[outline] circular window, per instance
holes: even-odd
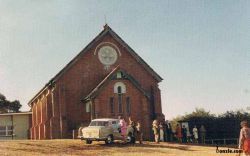
[[[104,46],[100,48],[98,52],[98,57],[101,63],[105,65],[109,65],[107,66],[114,64],[116,62],[117,58],[117,53],[115,49],[113,47],[109,46]]]

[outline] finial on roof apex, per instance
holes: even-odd
[[[107,29],[109,27],[107,23],[104,23],[106,24],[102,27],[105,29]]]

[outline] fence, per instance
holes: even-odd
[[[214,144],[219,145],[238,145],[239,141],[238,138],[229,138],[227,139],[206,139],[205,142],[207,144],[209,144],[216,145]]]

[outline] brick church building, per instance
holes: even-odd
[[[130,47],[107,25],[105,25],[103,31],[95,38],[72,60],[57,74],[30,100],[28,104],[31,108],[32,112],[32,126],[30,129],[31,139],[47,139],[68,138],[72,137],[72,130],[76,129],[80,126],[86,126],[90,123],[91,119],[100,118],[116,118],[121,115],[128,121],[129,115],[135,121],[141,121],[145,139],[149,139],[152,132],[152,119],[164,120],[164,115],[162,114],[161,99],[161,94],[157,84],[163,79]]]

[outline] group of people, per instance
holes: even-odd
[[[161,142],[159,141],[164,141],[164,128],[162,122],[159,123],[159,125],[157,120],[154,120],[152,124],[152,129],[154,136],[154,141],[157,143]]]
[[[204,126],[202,125],[199,130],[198,130],[196,126],[194,126],[193,131],[192,129],[193,134],[190,133],[188,129],[184,126],[182,127],[178,124],[177,124],[175,133],[172,132],[172,129],[170,123],[166,124],[162,122],[158,122],[158,120],[154,120],[152,124],[152,130],[154,137],[154,141],[157,143],[167,141],[173,141],[173,136],[175,136],[176,137],[178,142],[183,143],[198,143],[199,135],[201,138],[201,142],[205,144],[205,136],[206,130]],[[119,115],[120,123],[120,131],[124,141],[125,143],[128,132],[128,127],[132,128],[134,132],[133,134],[137,140],[141,143],[142,143],[143,134],[141,130],[141,124],[139,121],[136,123],[129,118],[129,125],[125,120],[125,119],[120,116]]]
[[[199,135],[201,138],[201,143],[205,143],[206,130],[204,126],[205,125],[201,125],[200,129],[198,130],[195,124],[195,126],[194,126],[192,130],[193,134],[191,134],[189,130],[185,127],[185,126],[184,124],[182,128],[179,124],[177,124],[176,129],[175,135],[178,141],[178,142],[183,143],[198,143]]]
[[[143,132],[142,134],[141,128],[141,124],[138,120],[136,124],[134,121],[130,118],[132,117],[129,117],[129,121],[127,125],[127,123],[123,117],[121,116],[118,117],[120,121],[119,120],[120,129],[119,127],[121,135],[123,138],[123,140],[126,144],[126,138],[128,134],[128,128],[131,128],[132,130],[133,135],[132,133],[132,135],[138,140],[140,144],[142,144]]]
[[[162,122],[158,123],[158,121],[154,120],[152,124],[152,129],[154,136],[154,140],[157,144],[161,141],[167,141],[167,139],[165,139],[167,135],[170,136],[170,142],[171,140],[171,133],[174,134],[179,142],[184,143],[189,142],[198,143],[198,140],[200,136],[201,142],[201,143],[205,143],[205,140],[206,130],[204,126],[202,124],[198,131],[198,129],[196,125],[193,127],[192,132],[193,134],[190,133],[188,129],[184,126],[181,127],[179,124],[177,124],[175,133],[172,133],[172,129],[170,123],[166,123],[164,126]],[[133,129],[134,134],[132,135],[135,135],[140,144],[142,143],[143,134],[141,130],[141,124],[139,121],[136,123],[129,118],[129,122],[128,126],[127,123],[123,117],[119,116],[120,124],[119,122],[120,128],[120,132],[124,140],[124,142],[126,142],[127,130],[129,127]],[[247,121],[242,121],[241,123],[241,127],[239,141],[239,148],[243,150],[243,152],[246,156],[250,156],[250,129]],[[167,134],[164,133],[166,132]]]
[[[123,136],[123,141],[126,142],[126,138],[128,134],[128,129],[131,128],[133,129],[133,134],[136,139],[137,140],[138,140],[140,144],[142,144],[143,136],[142,130],[141,128],[141,124],[138,120],[136,123],[129,117],[129,125],[122,116],[119,116],[118,118],[120,121],[119,126],[120,124],[120,131],[122,138]],[[158,123],[157,119],[156,121],[155,119],[152,124],[152,129],[154,136],[156,144],[157,142],[158,144],[161,140],[163,142],[165,140],[164,137],[164,126],[162,122]]]

